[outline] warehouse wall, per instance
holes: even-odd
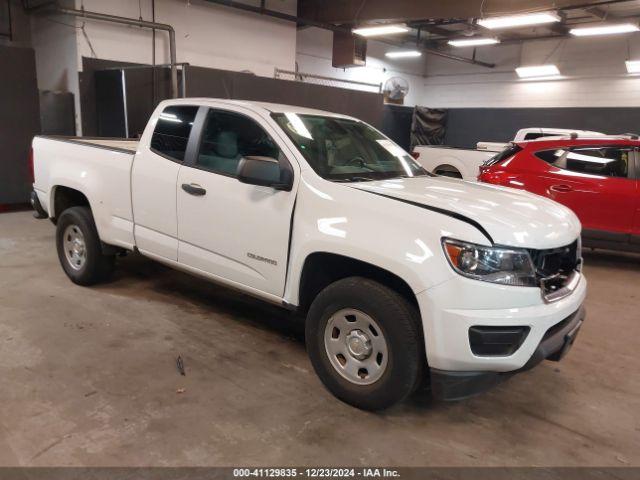
[[[58,15],[53,16],[31,15],[32,32],[31,36],[33,47],[36,53],[36,66],[38,74],[38,88],[42,90],[77,92],[78,88],[77,61],[77,43],[74,19],[70,17]]]
[[[384,55],[385,51],[394,50],[391,46],[371,40],[368,41],[367,60],[367,66],[342,69],[332,67],[332,32],[316,28],[306,28],[299,31],[297,36],[296,61],[301,72],[321,75],[371,83],[380,83],[393,76],[401,76],[409,82],[410,88],[409,94],[405,99],[405,105],[414,105],[420,101],[424,84],[425,57],[399,60],[389,60]]]
[[[482,47],[477,50],[477,59],[497,63],[495,70],[444,60],[429,55],[427,75],[417,103],[425,106],[449,108],[464,107],[508,107],[512,108],[569,107],[621,107],[640,106],[640,82],[638,76],[627,75],[624,62],[628,58],[640,58],[640,38],[635,36],[610,37],[541,41],[531,43]],[[526,81],[518,79],[513,69],[521,64],[555,63],[565,78],[547,81]],[[471,52],[457,48],[456,52],[470,56]]]
[[[38,95],[35,77],[35,64],[34,53],[31,48],[0,45],[0,66],[2,73],[0,79],[0,205],[27,203],[30,190],[31,178],[27,161],[31,140],[40,130]]]
[[[182,1],[170,0],[155,0],[155,17],[157,22],[171,24],[176,31],[177,60],[199,66],[233,70],[249,70],[258,75],[273,76],[274,67],[290,69],[294,66],[295,57],[296,27],[293,23],[223,7],[201,0]],[[78,34],[78,57],[92,57],[94,51],[97,58],[149,64],[152,60],[152,34],[150,30],[133,27],[126,27],[100,22],[87,22],[85,29],[88,39]],[[133,18],[138,18],[141,11],[143,19],[151,20],[151,0],[140,0],[141,9],[138,1],[124,0],[83,0],[84,9]],[[167,33],[157,31],[156,38],[156,63],[169,63]],[[294,14],[296,10],[296,0],[269,0],[265,3],[267,8]],[[246,1],[253,5],[259,5],[258,1]]]
[[[5,0],[0,3],[0,46],[7,46],[30,47],[30,28],[29,17],[23,10],[21,0]]]
[[[242,71],[247,70],[259,75],[273,77],[274,68],[293,69],[295,62],[296,27],[293,23],[222,7],[200,0],[183,1],[173,0],[155,0],[155,17],[157,22],[171,24],[176,31],[177,61],[199,66]],[[79,19],[62,16],[33,16],[31,21],[39,76],[39,89],[68,91],[74,94],[77,132],[81,135],[82,127],[78,73],[82,71],[82,57],[93,57],[121,62],[152,64],[152,30]],[[67,6],[137,19],[142,14],[143,19],[151,20],[151,0],[132,1],[128,0],[65,0]],[[158,31],[156,35],[156,64],[169,63],[168,34]],[[290,13],[296,13],[296,0],[266,0],[267,8]],[[247,0],[253,6],[260,2]]]

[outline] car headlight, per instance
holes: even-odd
[[[456,272],[464,276],[478,280],[494,283],[515,286],[528,286],[533,287],[537,286],[534,265],[527,250],[498,247],[491,247],[445,238],[442,242],[447,259]]]

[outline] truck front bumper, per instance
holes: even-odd
[[[574,342],[586,316],[585,309],[581,306],[578,310],[558,324],[553,326],[548,330],[530,358],[524,366],[514,371],[502,372],[472,371],[450,371],[434,369],[430,369],[432,395],[436,398],[443,400],[460,400],[483,392],[512,376],[518,373],[532,368],[544,360],[558,361],[562,359]]]
[[[423,324],[427,362],[431,371],[432,388],[436,397],[450,400],[464,398],[483,391],[518,372],[531,368],[545,359],[559,359],[570,347],[584,319],[584,310],[582,306],[586,296],[587,280],[581,275],[575,288],[568,296],[550,303],[544,302],[539,288],[503,286],[457,276],[417,295]],[[505,337],[510,341],[503,344]],[[504,345],[508,348],[500,349]]]

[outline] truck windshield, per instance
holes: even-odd
[[[290,113],[273,113],[272,117],[292,141],[316,173],[328,180],[334,181],[353,182],[430,175],[418,163],[401,148],[369,126],[361,122],[344,118]]]

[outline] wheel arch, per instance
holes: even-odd
[[[414,291],[402,277],[388,270],[368,262],[355,258],[335,253],[318,251],[311,253],[305,258],[300,274],[298,288],[298,307],[302,312],[306,312],[313,300],[321,290],[335,281],[352,276],[360,276],[374,280],[396,291],[406,299],[419,311],[419,305]]]
[[[88,196],[80,190],[76,188],[63,185],[56,185],[51,189],[49,213],[51,219],[55,222],[61,213],[68,208],[76,206],[86,206],[92,210]]]
[[[446,176],[442,173],[438,173],[441,172],[447,172],[451,173],[456,174],[461,178],[463,177],[462,173],[459,168],[449,163],[443,163],[434,168],[434,169],[433,173]]]

